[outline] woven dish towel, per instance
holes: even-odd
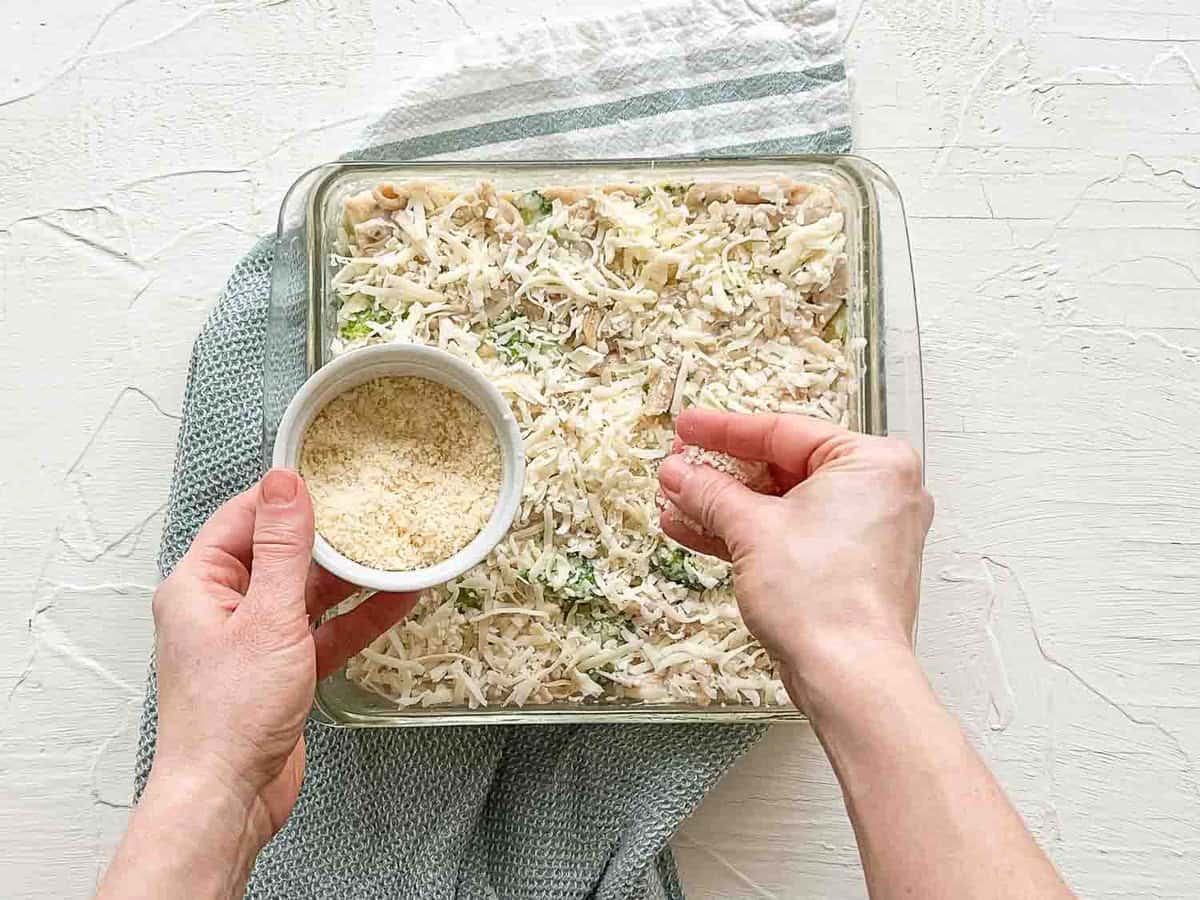
[[[682,898],[667,840],[720,776],[762,734],[763,726],[621,725],[340,730],[309,723],[307,773],[298,805],[286,826],[259,857],[248,896],[267,898]],[[846,87],[833,0],[709,1],[646,8],[613,21],[562,24],[453,51],[440,65],[403,89],[394,109],[369,131],[355,158],[563,158],[844,151],[850,147]],[[265,238],[237,266],[193,350],[160,563],[164,576],[178,562],[200,525],[222,501],[260,478],[262,399],[260,385],[273,241]],[[152,762],[157,717],[153,668],[143,715],[137,770],[139,795]]]

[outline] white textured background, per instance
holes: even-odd
[[[924,333],[929,473],[939,509],[928,557],[920,648],[931,676],[1070,881],[1085,897],[1200,897],[1200,209],[1200,5],[1187,0],[843,0],[858,148],[890,169],[908,199]],[[84,897],[91,891],[127,815],[134,738],[147,650],[153,566],[190,343],[232,264],[271,223],[282,192],[299,171],[338,154],[389,100],[386,86],[466,29],[516,28],[568,12],[541,0],[191,2],[45,0],[6,4],[0,32],[0,547],[0,891],[16,898]],[[719,787],[674,843],[692,898],[865,896],[836,785],[810,730],[780,727]]]

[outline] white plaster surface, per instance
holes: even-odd
[[[927,556],[920,650],[933,681],[1004,783],[1036,835],[1084,897],[1200,897],[1200,99],[1200,5],[1187,0],[843,0],[858,148],[893,172],[908,201],[924,332],[929,478],[939,509]],[[137,715],[151,630],[153,564],[190,344],[233,262],[269,227],[283,191],[298,172],[338,154],[389,100],[385,85],[467,29],[480,32],[584,12],[584,6],[526,0],[194,2],[190,0],[45,0],[5,4],[0,36],[0,555],[0,893],[7,897],[85,897],[92,889],[127,815]],[[807,727],[779,727],[719,786],[674,842],[691,897],[865,897],[853,841],[832,775]]]

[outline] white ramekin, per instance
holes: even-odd
[[[378,377],[413,376],[435,381],[461,393],[485,415],[495,431],[501,457],[502,479],[498,500],[485,527],[466,547],[447,559],[429,567],[403,571],[388,571],[367,567],[339,553],[318,533],[314,541],[314,560],[331,573],[355,585],[381,591],[416,591],[438,585],[458,576],[483,560],[507,533],[519,509],[524,482],[525,464],[523,441],[514,415],[497,389],[481,373],[463,361],[439,349],[423,345],[391,343],[356,350],[319,369],[301,387],[289,403],[280,423],[273,451],[273,466],[298,469],[305,432],[320,409],[341,393]]]

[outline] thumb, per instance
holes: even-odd
[[[664,494],[683,514],[701,525],[706,531],[730,545],[756,518],[764,498],[729,475],[707,465],[687,463],[681,455],[673,454],[664,460],[659,469],[659,482]]]
[[[276,622],[295,619],[306,626],[305,587],[310,565],[314,536],[313,510],[305,485],[297,473],[286,469],[271,469],[259,484],[256,501],[252,548],[251,575],[245,601],[238,609],[244,608],[256,618],[266,618]]]

